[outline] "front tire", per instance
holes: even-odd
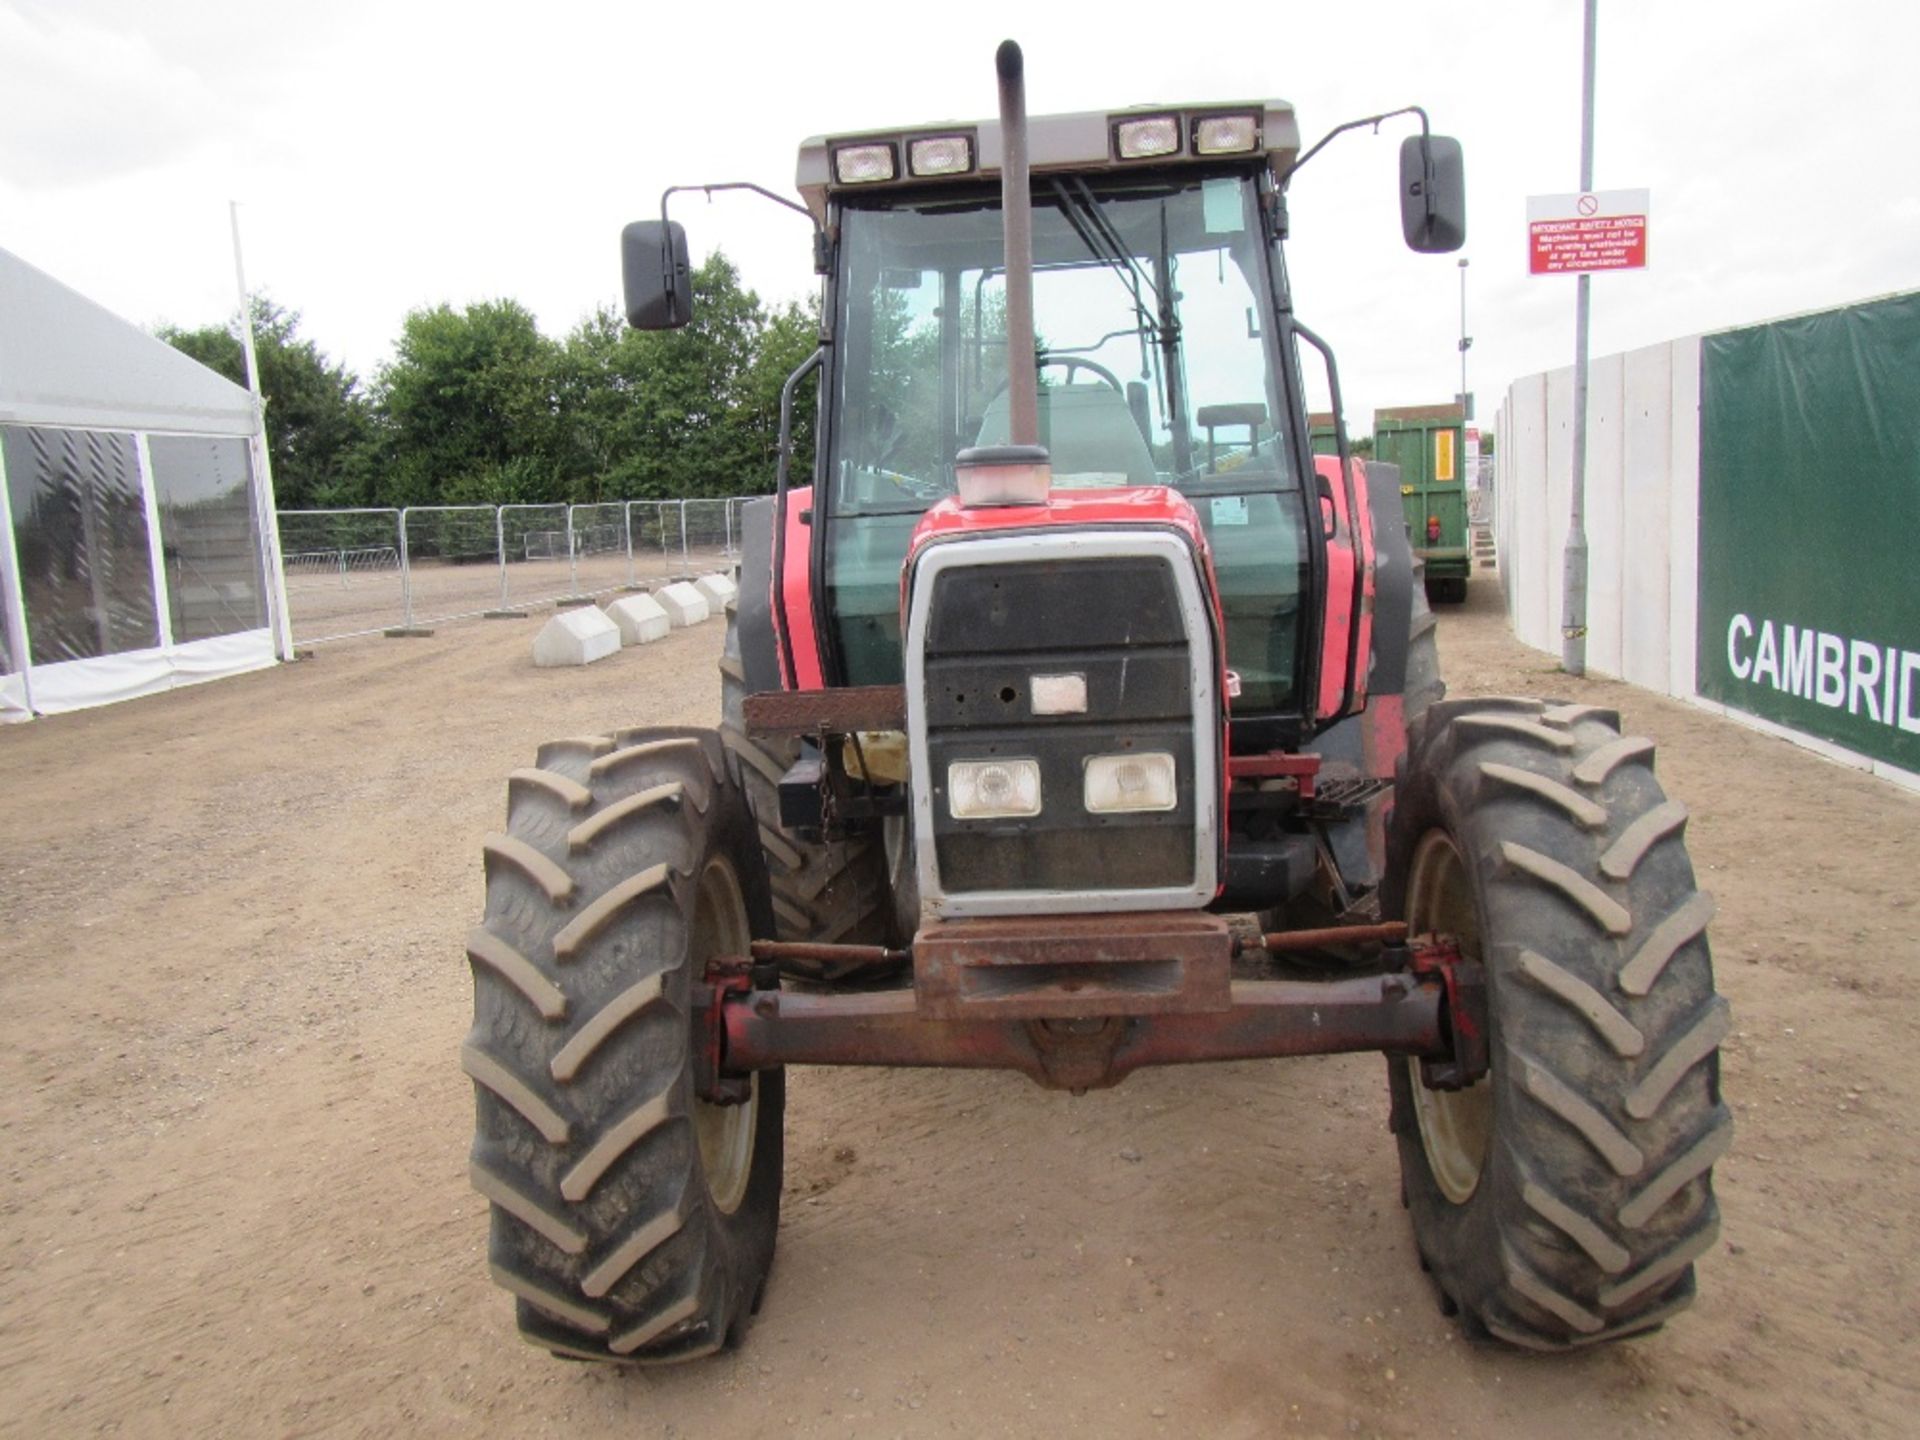
[[[783,1075],[757,1073],[745,1105],[712,1106],[694,1094],[690,995],[712,959],[745,956],[753,938],[774,933],[770,901],[752,816],[723,746],[713,731],[649,729],[551,743],[509,781],[508,831],[486,841],[486,919],[469,938],[476,1016],[461,1058],[477,1097],[471,1181],[491,1203],[490,1268],[496,1281],[516,1296],[519,1328],[527,1340],[570,1358],[664,1363],[710,1353],[737,1334],[756,1304],[772,1261],[782,1179]]]
[[[1719,1094],[1717,1045],[1728,1029],[1728,1007],[1715,993],[1705,930],[1713,902],[1697,888],[1682,838],[1687,810],[1665,796],[1652,771],[1652,742],[1619,734],[1617,715],[1591,706],[1484,700],[1435,704],[1414,728],[1394,818],[1385,912],[1417,933],[1450,934],[1486,971],[1491,1072],[1467,1091],[1438,1092],[1424,1086],[1418,1061],[1389,1060],[1393,1121],[1416,1242],[1444,1297],[1476,1330],[1522,1347],[1558,1351],[1649,1331],[1692,1301],[1695,1263],[1719,1233],[1710,1169],[1731,1140],[1731,1117]]]

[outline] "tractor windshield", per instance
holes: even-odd
[[[1250,173],[1199,176],[1035,177],[1033,189],[1034,304],[1040,431],[1058,489],[1163,484],[1187,493],[1209,535],[1229,623],[1229,662],[1241,676],[1243,709],[1286,710],[1295,692],[1297,612],[1306,568],[1305,505],[1288,436],[1287,399],[1267,336],[1272,314],[1255,181]],[[997,186],[847,201],[842,210],[827,516],[832,625],[848,684],[897,682],[901,673],[897,616],[899,571],[917,515],[954,490],[954,459],[960,450],[1009,440],[1002,227]]]

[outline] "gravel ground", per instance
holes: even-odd
[[[1366,1056],[1154,1072],[1078,1100],[995,1074],[812,1071],[791,1081],[787,1216],[767,1304],[744,1349],[679,1371],[635,1374],[560,1363],[516,1340],[508,1300],[485,1278],[485,1206],[464,1181],[472,1101],[455,1056],[471,1000],[460,940],[481,905],[480,837],[501,819],[505,775],[544,738],[629,723],[713,721],[717,623],[575,673],[532,669],[529,622],[472,622],[424,639],[341,643],[301,665],[0,732],[0,1214],[0,1433],[22,1434],[845,1436],[1665,1435],[1904,1436],[1915,1433],[1920,1167],[1906,1092],[1916,1074],[1915,797],[1700,712],[1610,682],[1570,682],[1509,639],[1486,581],[1440,630],[1453,692],[1540,692],[1613,705],[1660,744],[1660,773],[1693,810],[1690,846],[1719,907],[1715,956],[1736,1016],[1723,1071],[1740,1130],[1720,1173],[1724,1238],[1701,1265],[1701,1302],[1660,1334],[1597,1354],[1545,1361],[1469,1346],[1434,1309],[1399,1208],[1381,1062]]]

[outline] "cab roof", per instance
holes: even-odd
[[[1287,177],[1301,146],[1292,104],[1278,99],[1249,101],[1137,106],[1124,109],[1037,116],[1028,118],[1028,162],[1033,173],[1107,171],[1233,159],[1249,155],[1266,159],[1278,183]],[[808,138],[799,149],[796,185],[815,218],[825,224],[829,198],[856,192],[878,192],[905,186],[970,180],[999,175],[1003,154],[1001,125],[997,119],[897,127]],[[1117,137],[1122,121],[1178,117],[1179,151],[1141,159],[1121,158]],[[972,164],[965,170],[934,176],[908,174],[908,147],[913,140],[963,136],[970,140]],[[1237,154],[1195,154],[1193,144],[1199,120],[1229,116],[1252,116],[1258,121],[1252,148]],[[834,169],[834,152],[849,146],[891,144],[895,158],[895,179],[853,183],[838,181]]]

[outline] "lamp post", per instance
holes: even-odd
[[[1460,353],[1461,381],[1460,400],[1463,422],[1472,420],[1471,404],[1467,381],[1467,353],[1473,341],[1467,332],[1466,290],[1468,259],[1462,256],[1457,263],[1460,273],[1460,336],[1458,347]]]
[[[1576,349],[1573,404],[1573,447],[1569,497],[1569,526],[1563,554],[1562,639],[1562,670],[1578,677],[1585,674],[1589,553],[1584,521],[1589,370],[1590,306],[1590,272],[1580,271],[1576,292]],[[1586,194],[1593,189],[1595,59],[1597,24],[1597,0],[1585,0],[1584,17],[1580,194]]]

